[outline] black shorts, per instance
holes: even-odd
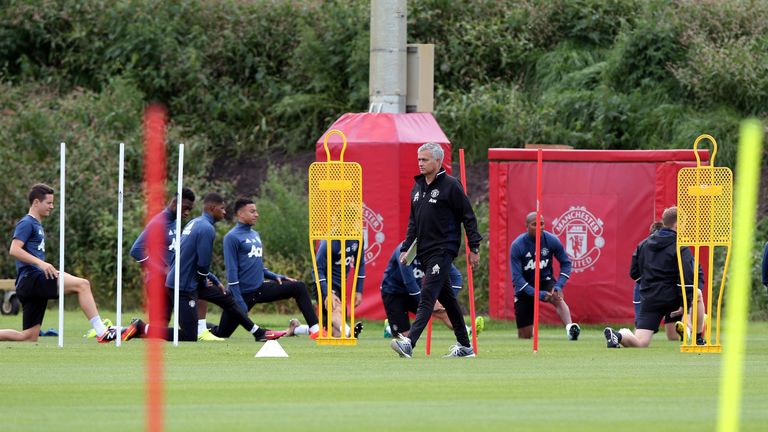
[[[668,317],[670,313],[677,311],[680,306],[679,302],[659,305],[643,300],[640,307],[636,322],[636,329],[643,329],[657,332],[661,321],[663,317],[666,323],[671,323],[675,322],[675,318]]]
[[[514,304],[516,324],[517,328],[521,328],[531,326],[534,320],[534,308],[533,297],[521,291],[520,293],[515,296]],[[541,282],[540,290],[543,291],[552,292],[554,288],[555,282],[554,280],[549,280]]]
[[[407,294],[393,294],[381,293],[383,303],[393,336],[397,336],[399,333],[409,331],[411,326],[408,313],[412,313],[416,314],[419,302],[419,296],[414,296]]]
[[[46,279],[44,272],[36,272],[31,274],[27,274],[18,281],[16,291],[19,300],[23,307],[23,331],[42,324],[49,299],[58,299],[58,279]]]

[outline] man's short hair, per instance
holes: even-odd
[[[234,208],[234,212],[235,214],[241,209],[246,206],[251,204],[255,204],[253,200],[249,198],[247,198],[241,197],[235,201]]]
[[[36,199],[42,202],[47,197],[45,196],[54,194],[54,190],[49,186],[43,183],[39,183],[32,186],[28,194],[28,201],[31,206]]]
[[[674,226],[677,222],[677,208],[675,205],[664,210],[662,216],[662,222],[664,227],[670,228]]]
[[[529,212],[526,216],[526,225],[527,225],[532,222],[535,222],[537,212],[535,211],[531,211],[533,212]],[[544,221],[544,217],[542,214],[541,218],[542,224]]]
[[[431,153],[433,158],[437,160],[441,160],[442,162],[444,156],[444,152],[440,144],[433,142],[428,142],[421,145],[418,150],[419,154],[421,152],[427,151]]]
[[[187,188],[183,188],[182,191],[182,198],[183,200],[187,200],[194,203],[196,199],[196,197],[194,193],[191,189]]]
[[[217,193],[213,192],[206,194],[203,199],[203,203],[206,205],[211,204],[223,204],[224,200],[222,196]]]
[[[652,223],[649,228],[649,234],[652,234],[658,231],[663,227],[663,223],[660,221],[656,221]]]

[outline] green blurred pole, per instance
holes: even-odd
[[[718,422],[718,432],[739,431],[743,381],[744,357],[748,315],[748,300],[752,282],[751,259],[754,236],[758,190],[760,181],[759,173],[762,150],[763,126],[758,120],[745,120],[741,126],[736,171],[734,237],[734,246],[730,285],[727,292],[727,309],[723,363],[721,368]]]

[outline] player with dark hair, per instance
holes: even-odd
[[[410,265],[399,262],[400,250],[402,246],[402,242],[397,246],[390,259],[384,273],[380,289],[383,303],[387,317],[385,324],[385,337],[396,337],[400,335],[407,336],[411,326],[408,313],[417,313],[418,305],[420,300],[422,281],[425,275],[424,269],[419,260],[415,259]],[[452,265],[449,277],[454,296],[457,297],[462,285],[462,275],[456,267]],[[444,307],[437,301],[433,310],[432,317],[441,321],[452,331],[453,327]],[[484,325],[484,319],[479,316],[475,319],[478,336]],[[471,333],[470,327],[466,330]]]
[[[226,213],[224,200],[218,193],[209,193],[203,198],[204,208],[203,214],[187,223],[182,232],[179,251],[180,255],[179,290],[179,322],[180,332],[179,339],[185,341],[197,341],[197,313],[196,304],[199,298],[220,306],[234,317],[236,321],[254,335],[256,342],[280,338],[284,333],[261,328],[252,322],[244,311],[239,308],[232,295],[220,284],[214,285],[208,283],[210,275],[210,265],[212,260],[213,244],[216,234],[214,224],[223,219]],[[127,328],[123,336],[126,340],[136,336],[147,334],[149,325],[137,319]],[[167,317],[169,317],[173,304],[175,260],[171,264],[165,283],[168,292]],[[166,328],[164,333],[167,341],[173,338],[172,328]]]
[[[477,230],[477,222],[470,202],[458,180],[448,175],[442,166],[444,152],[438,143],[430,142],[421,145],[416,153],[420,175],[414,177],[415,183],[411,193],[412,198],[406,239],[401,247],[400,262],[407,263],[409,248],[416,246],[416,255],[425,271],[420,300],[414,322],[407,337],[401,335],[398,339],[393,339],[389,346],[402,357],[411,357],[413,349],[430,318],[437,300],[443,305],[452,324],[457,343],[451,347],[447,357],[474,357],[475,353],[470,344],[461,309],[452,289],[450,279],[450,268],[457,255],[461,239],[461,225],[464,225],[470,250],[469,261],[474,268],[479,262],[479,247],[482,237]]]
[[[174,262],[176,246],[176,212],[177,199],[175,196],[164,210],[152,218],[140,235],[135,241],[131,249],[130,254],[136,261],[144,266],[148,263],[153,262],[158,266],[163,275],[167,276],[170,263]],[[146,253],[146,235],[155,224],[161,224],[165,233],[165,243],[167,250],[166,256],[160,261],[150,261]],[[198,341],[221,341],[222,339],[215,336],[206,328],[205,317],[207,310],[207,302],[199,300],[198,305],[198,318]],[[183,220],[188,218],[190,213],[194,207],[196,197],[193,191],[187,188],[182,188],[181,214]],[[220,285],[220,281],[211,273],[209,279],[211,284]],[[144,268],[145,272],[148,275],[148,269]]]
[[[116,340],[116,328],[105,326],[100,316],[94,299],[89,281],[65,272],[61,273],[51,264],[45,261],[45,233],[41,223],[44,218],[49,216],[54,207],[54,189],[44,184],[34,184],[28,194],[29,208],[28,214],[17,222],[8,254],[15,258],[17,271],[16,292],[23,309],[23,330],[19,332],[11,329],[0,330],[0,341],[37,341],[49,299],[59,299],[59,276],[63,277],[64,294],[77,294],[80,307],[92,325],[99,344]]]
[[[350,337],[350,329],[346,322],[346,317],[341,317],[341,244],[339,240],[333,240],[330,250],[332,265],[331,271],[332,291],[332,336],[338,338],[341,334],[342,322],[344,323],[345,335]],[[358,275],[354,303],[355,307],[359,306],[362,298],[365,276],[365,252],[361,252],[359,263],[357,258],[358,248],[363,247],[357,240],[346,240],[344,244],[345,258],[344,272],[348,276],[353,267],[358,267]],[[327,286],[327,277],[328,273],[327,262],[329,250],[326,241],[321,241],[316,254],[316,261],[318,273],[318,282],[320,286],[323,299],[323,310],[326,309],[328,291]],[[354,336],[358,337],[363,328],[362,322],[356,322],[354,329]],[[345,279],[349,281],[349,276]]]
[[[536,230],[536,212],[529,212],[526,218],[526,232],[517,237],[512,243],[510,249],[511,272],[515,290],[515,315],[519,338],[531,338],[533,334],[533,320],[535,284]],[[569,340],[577,340],[580,333],[580,328],[578,324],[572,322],[570,310],[563,297],[563,289],[570,276],[571,268],[571,262],[560,241],[556,236],[544,230],[544,217],[541,218],[540,285],[539,300],[552,304],[565,327],[566,334]],[[559,262],[560,270],[559,277],[555,281],[553,269],[553,257]]]
[[[297,319],[292,319],[286,336],[304,334],[316,337],[319,329],[317,316],[304,283],[280,274],[273,273],[264,266],[263,259],[264,249],[259,233],[252,229],[260,216],[252,199],[242,198],[235,202],[234,209],[237,225],[226,234],[223,241],[223,249],[227,274],[228,287],[240,309],[247,313],[255,304],[271,302],[293,298],[302,313],[307,324],[301,326]],[[238,323],[237,318],[225,310],[221,317],[220,324],[211,330],[216,336],[226,338],[234,332]]]
[[[677,207],[671,207],[664,210],[662,217],[663,228],[651,235],[637,252],[630,275],[635,279],[640,279],[642,301],[634,333],[625,328],[615,331],[610,327],[605,328],[604,334],[608,348],[629,347],[648,347],[654,334],[658,331],[661,320],[664,316],[678,310],[682,303],[676,241],[677,219]],[[686,296],[692,299],[693,287],[693,259],[689,247],[681,247],[680,252],[685,285]]]

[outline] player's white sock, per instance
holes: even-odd
[[[569,335],[570,333],[570,329],[573,325],[573,323],[570,323],[565,325],[566,335]]]
[[[101,337],[105,333],[107,332],[107,328],[104,325],[99,315],[95,316],[89,320],[91,324],[93,329],[95,330],[97,337]]]
[[[204,333],[207,329],[206,319],[199,319],[198,322],[198,326],[197,333],[200,334]]]
[[[299,326],[295,328],[294,333],[296,335],[309,335],[310,333],[310,329],[308,325],[299,325]]]
[[[350,331],[351,330],[349,326],[348,327],[345,321],[344,325],[345,333],[346,337],[350,337],[351,334]]]
[[[259,326],[255,324],[254,324],[253,328],[250,331],[251,334],[254,334],[259,328]]]

